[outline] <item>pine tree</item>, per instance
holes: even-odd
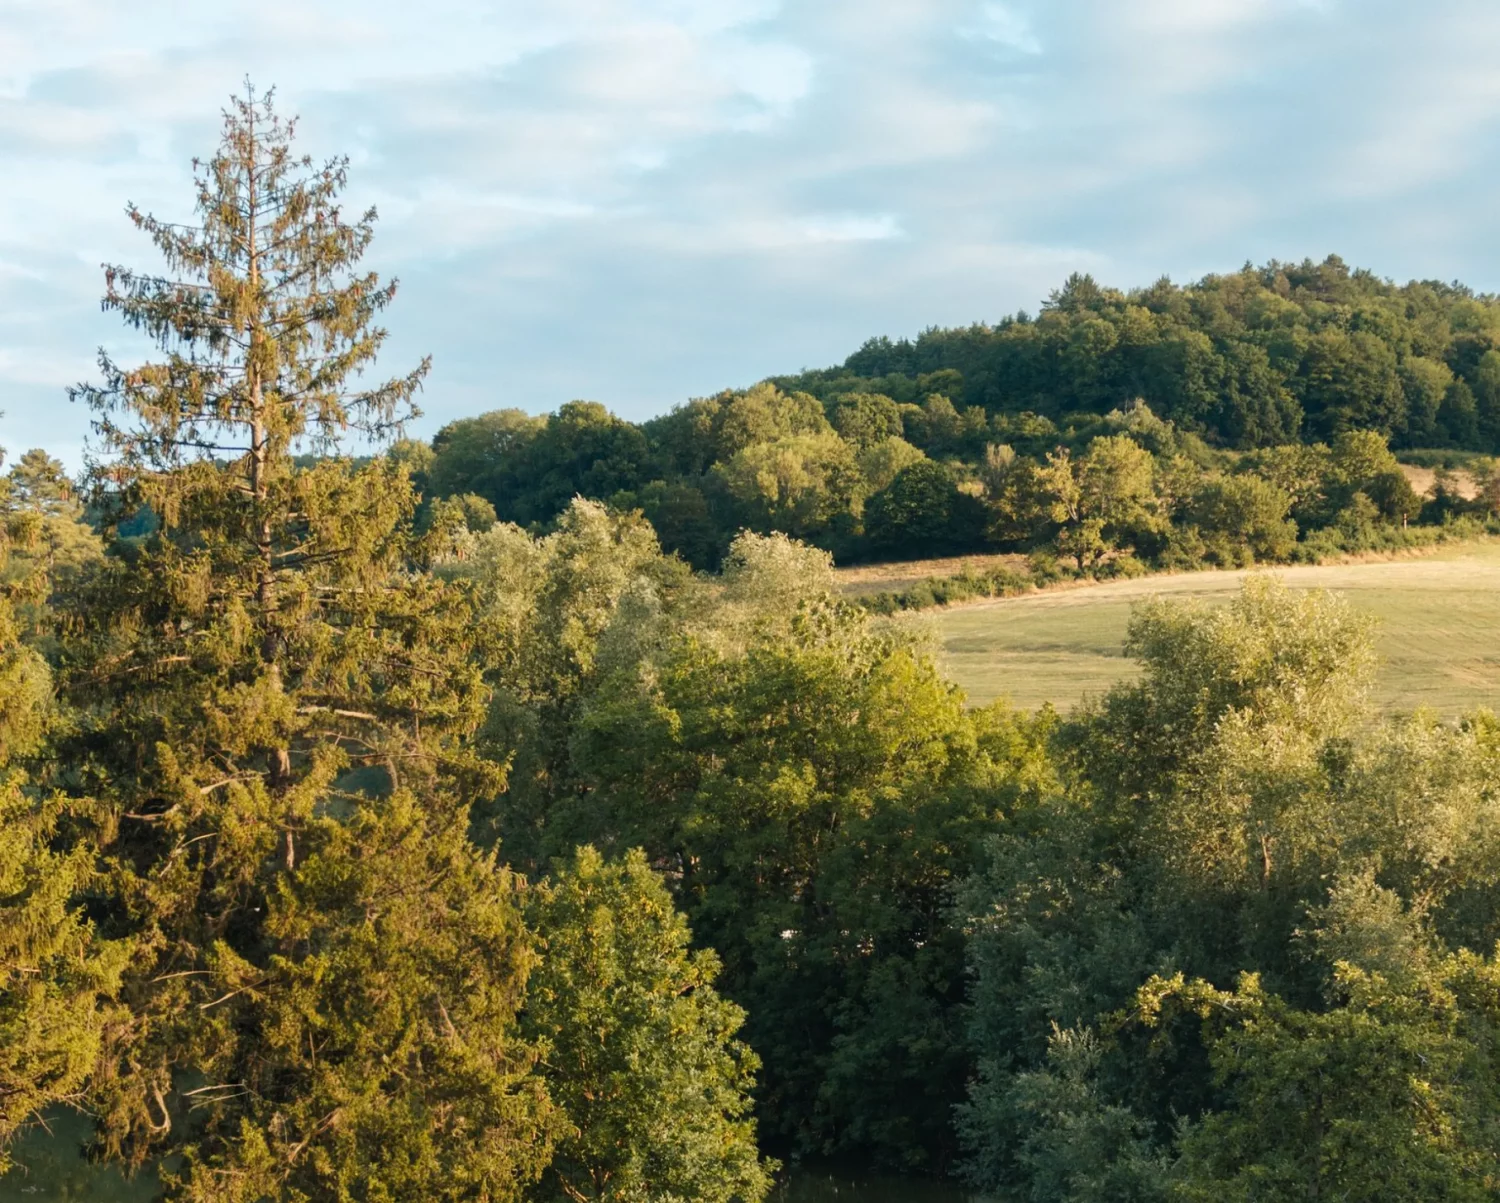
[[[104,306],[153,339],[163,354],[138,368],[100,356],[102,382],[73,391],[93,409],[104,456],[92,466],[97,506],[115,525],[146,507],[158,521],[151,535],[119,544],[107,568],[72,600],[65,657],[67,694],[80,713],[64,757],[73,791],[91,798],[113,885],[110,924],[136,948],[124,989],[134,1020],[111,1047],[94,1084],[102,1150],[135,1165],[166,1152],[181,1155],[175,1197],[240,1203],[271,1198],[512,1199],[547,1161],[553,1114],[514,1023],[533,953],[519,916],[516,882],[468,842],[468,801],[499,786],[501,771],[463,750],[487,703],[475,662],[484,633],[462,587],[420,571],[453,523],[435,520],[420,538],[411,523],[417,501],[404,464],[386,456],[360,466],[335,456],[349,436],[377,442],[400,432],[428,366],[362,389],[350,383],[371,367],[386,334],[375,324],[396,288],[356,269],[373,233],[374,210],[349,223],[339,207],[347,160],[317,166],[292,152],[294,126],[251,88],[226,111],[222,146],[197,168],[197,225],[178,225],[129,209],[166,261],[166,276],[107,267]]]

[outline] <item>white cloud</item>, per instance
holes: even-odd
[[[966,36],[984,39],[1024,55],[1040,55],[1044,48],[1027,17],[1010,6],[993,0],[988,0],[979,6],[977,20],[971,25],[962,26],[960,32]]]
[[[893,214],[844,214],[814,218],[804,224],[803,229],[807,238],[815,242],[848,242],[879,241],[901,237],[903,232],[899,222]]]

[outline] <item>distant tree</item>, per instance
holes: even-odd
[[[1500,461],[1490,457],[1485,457],[1469,465],[1469,472],[1476,488],[1476,501],[1484,513],[1492,516],[1500,513]]]
[[[492,527],[498,520],[494,507],[488,500],[476,494],[466,493],[451,499],[467,530],[472,533],[480,533]]]
[[[840,518],[851,522],[861,479],[852,447],[830,430],[826,433],[797,435],[746,446],[714,469],[746,525],[761,532],[776,530],[801,538],[824,536]]]
[[[1475,448],[1479,447],[1480,433],[1478,407],[1473,391],[1464,379],[1455,379],[1445,392],[1437,417],[1437,430],[1448,445],[1463,448]]]
[[[1379,512],[1382,519],[1405,527],[1409,521],[1420,514],[1423,503],[1422,499],[1416,492],[1406,474],[1398,468],[1381,471],[1366,483],[1364,491]]]
[[[694,567],[704,569],[716,567],[724,549],[724,535],[716,521],[712,508],[702,488],[684,481],[668,482],[652,481],[637,492],[617,494],[609,502],[614,508],[629,509],[639,508],[655,530],[664,550],[676,553]]]
[[[1296,545],[1297,526],[1288,516],[1290,498],[1275,486],[1253,475],[1223,477],[1209,482],[1193,496],[1186,516],[1205,536],[1219,541],[1226,546],[1244,549],[1244,558],[1272,562],[1285,559]],[[1231,556],[1221,558],[1237,563],[1241,557]]]
[[[25,453],[12,467],[8,475],[9,487],[0,498],[4,511],[26,527],[26,539],[13,543],[9,571],[13,577],[39,571],[54,589],[59,581],[100,560],[104,548],[87,520],[82,496],[59,462],[37,448]]]
[[[432,443],[434,459],[428,470],[430,487],[435,496],[443,497],[472,492],[483,496],[494,505],[509,508],[517,503],[520,487],[515,475],[525,449],[547,425],[545,418],[534,418],[517,409],[505,409],[450,423],[439,430]]]
[[[1349,334],[1331,329],[1312,336],[1303,358],[1297,386],[1308,423],[1314,433],[1327,438],[1349,429],[1375,429],[1388,436],[1405,425],[1404,399],[1394,352],[1376,336],[1362,331]]]
[[[1058,549],[1075,559],[1081,571],[1097,563],[1111,547],[1126,545],[1156,524],[1152,455],[1125,435],[1115,435],[1093,440],[1084,456],[1074,460],[1065,449],[1050,454],[1041,481],[1053,521],[1058,525]]]
[[[1485,449],[1492,452],[1500,451],[1500,351],[1491,349],[1481,357],[1475,369],[1473,383],[1480,440]]]
[[[1330,468],[1328,447],[1323,444],[1289,444],[1259,450],[1251,454],[1244,463],[1243,471],[1259,477],[1284,492],[1291,500],[1291,515],[1301,527],[1308,528],[1326,522]]]
[[[887,487],[870,498],[865,509],[865,526],[872,548],[887,554],[911,557],[975,546],[983,536],[984,512],[979,500],[960,491],[950,469],[925,458],[903,469]]]
[[[1406,404],[1405,443],[1412,446],[1431,446],[1442,437],[1439,432],[1439,413],[1446,393],[1453,381],[1452,371],[1441,361],[1418,356],[1409,356],[1401,366],[1400,373]]]
[[[732,393],[717,399],[719,403],[713,417],[711,432],[715,460],[722,463],[754,445],[807,436],[821,436],[833,432],[823,408],[816,398],[804,392],[785,393],[770,383],[762,383],[742,392]]]
[[[865,447],[858,453],[857,460],[867,495],[872,495],[886,489],[901,471],[926,458],[923,452],[900,438],[889,438]]]
[[[892,438],[901,438],[904,432],[899,405],[890,398],[877,394],[853,393],[840,396],[832,417],[834,427],[844,439],[863,449]]]
[[[965,420],[948,397],[940,393],[934,393],[926,398],[919,410],[910,412],[904,421],[906,436],[913,444],[931,453],[943,453],[957,451],[964,441],[966,430]],[[984,432],[979,431],[981,439]]]

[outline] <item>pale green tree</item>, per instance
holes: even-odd
[[[1081,572],[1093,566],[1113,547],[1128,546],[1138,534],[1160,525],[1153,485],[1154,457],[1125,434],[1094,439],[1083,456],[1074,459],[1064,448],[1049,454],[1041,482],[1052,520],[1058,525],[1057,543],[1059,550],[1075,559]]]
[[[830,432],[795,435],[773,441],[750,444],[716,467],[715,471],[749,525],[763,532],[778,530],[799,538],[825,533],[838,519],[852,520],[862,483],[853,448],[836,434]]]

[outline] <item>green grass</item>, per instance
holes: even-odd
[[[1275,571],[1290,587],[1333,589],[1379,620],[1376,641],[1382,658],[1374,698],[1387,712],[1425,706],[1451,716],[1482,706],[1500,709],[1500,542],[1445,547],[1421,558],[1382,562],[1283,568]],[[962,606],[897,620],[929,624],[939,641],[943,667],[976,704],[1003,697],[1028,710],[1049,701],[1062,710],[1136,672],[1121,650],[1132,605],[1146,596],[1162,595],[1222,602],[1235,594],[1244,572],[1216,571],[1122,581]]]

